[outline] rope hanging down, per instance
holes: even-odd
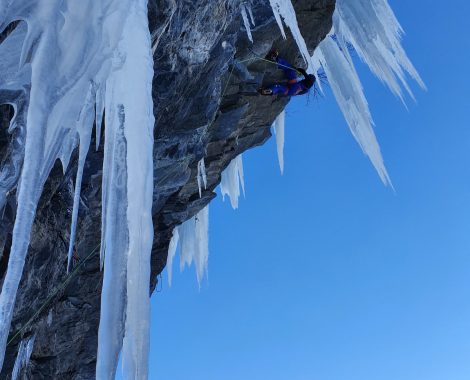
[[[83,266],[93,255],[97,251],[101,244],[98,244],[73,270],[65,279],[59,286],[46,300],[42,305],[32,316],[25,324],[22,328],[15,333],[12,338],[8,340],[7,346],[10,346],[13,341],[24,331],[28,328],[37,316],[47,307],[57,294],[66,288],[66,287],[79,271]]]

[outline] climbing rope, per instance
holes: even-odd
[[[50,294],[43,304],[39,308],[23,326],[23,327],[16,332],[11,339],[7,342],[7,346],[10,346],[15,340],[18,337],[26,330],[37,317],[51,302],[59,293],[65,289],[70,282],[78,273],[83,266],[93,255],[97,251],[101,244],[98,244],[69,274],[54,292]],[[256,56],[237,62],[241,64],[256,61],[263,61],[276,66],[291,69],[301,74],[303,74],[294,68],[275,62],[259,56],[252,52]],[[221,100],[224,97],[228,89],[235,67],[233,64],[228,79],[221,96]],[[208,125],[210,126],[216,118]]]
[[[240,64],[246,63],[248,62],[263,61],[276,66],[278,67],[282,67],[293,70],[300,74],[302,74],[300,71],[292,67],[276,62],[267,59],[259,56],[250,49],[250,51],[256,56],[251,58],[250,58],[240,61],[236,61]],[[232,77],[235,68],[235,64],[233,64],[230,73],[223,91],[221,95],[221,100],[222,100],[226,93]],[[214,122],[220,107],[220,103],[219,106],[217,110],[214,114],[214,118],[213,119],[208,125],[208,127],[211,127]]]
[[[257,55],[252,51],[252,53],[256,56],[251,58],[250,58],[240,61],[237,62],[241,64],[244,63],[258,61],[263,61],[276,66],[285,68],[290,69],[300,74],[302,74],[302,72],[301,72],[295,68],[276,62],[267,59],[259,56]],[[234,68],[235,70],[235,65],[232,65],[232,68],[230,72],[229,77],[226,84],[223,93],[222,91],[221,100],[225,95],[227,90],[230,83],[231,78],[233,74]]]
[[[32,316],[25,324],[21,329],[17,331],[13,337],[8,341],[7,346],[10,346],[12,342],[26,330],[40,313],[47,307],[57,294],[64,290],[70,282],[75,276],[83,266],[93,255],[97,251],[101,244],[98,244],[73,270],[65,279],[59,286],[46,300],[42,305]]]

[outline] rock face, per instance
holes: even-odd
[[[158,276],[166,264],[168,244],[174,227],[196,214],[215,197],[214,189],[220,182],[222,172],[235,157],[246,150],[264,143],[270,136],[270,126],[288,102],[288,98],[257,96],[256,90],[260,85],[283,79],[274,65],[255,59],[244,64],[236,63],[251,58],[264,57],[273,46],[277,47],[288,60],[299,66],[303,65],[296,45],[291,36],[283,40],[267,0],[240,1],[236,0],[149,0],[149,19],[154,45],[155,76],[153,84],[154,110],[156,118],[154,160],[154,195],[153,214],[155,237],[152,253],[152,277],[150,292],[155,288]],[[22,379],[94,379],[102,276],[99,266],[99,251],[101,216],[101,182],[103,151],[102,145],[97,151],[90,150],[84,174],[75,253],[82,263],[72,279],[66,285],[66,257],[70,226],[76,158],[72,160],[64,175],[59,162],[54,168],[43,193],[33,229],[29,252],[17,298],[5,363],[0,378],[9,379],[21,339],[34,334],[36,338],[30,362],[21,372]],[[293,2],[301,31],[311,52],[330,30],[335,0],[298,0]],[[0,225],[0,285],[3,281],[8,261],[16,204],[15,194],[10,194]],[[8,156],[6,145],[11,136],[4,132],[13,113],[11,107],[2,106],[0,110],[0,161]],[[254,43],[249,42],[241,16],[241,3],[250,3],[257,27],[252,28]],[[198,161],[203,158],[206,162],[208,185],[199,198],[196,176]]]

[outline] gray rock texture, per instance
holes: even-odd
[[[168,245],[174,227],[196,214],[216,196],[214,190],[220,182],[222,172],[235,157],[246,150],[262,144],[271,136],[270,127],[276,117],[288,103],[288,98],[258,96],[256,91],[261,85],[282,79],[275,66],[260,60],[254,60],[243,64],[237,63],[257,56],[264,57],[273,46],[277,47],[287,59],[299,66],[303,65],[296,45],[290,35],[283,41],[268,0],[149,0],[149,20],[155,48],[155,73],[153,85],[154,111],[156,116],[154,166],[155,179],[153,213],[155,236],[152,252],[152,280],[149,286],[152,293],[166,262]],[[36,338],[30,362],[21,372],[21,379],[93,379],[95,370],[102,276],[99,267],[98,246],[100,241],[101,213],[101,183],[103,146],[98,151],[90,150],[84,174],[75,253],[83,264],[66,286],[61,287],[66,277],[66,261],[77,158],[72,159],[64,175],[59,162],[54,168],[44,190],[34,225],[30,247],[17,299],[10,335],[13,339],[8,348],[1,379],[9,379],[21,338],[35,334]],[[312,52],[329,31],[335,0],[293,0],[300,28]],[[13,192],[9,197],[0,222],[0,285],[7,267],[17,200]],[[8,141],[16,137],[5,132],[13,112],[10,106],[0,106],[0,161],[8,158]],[[251,4],[257,26],[252,28],[254,44],[248,40],[240,12],[242,2]],[[205,158],[209,186],[199,198],[196,176],[198,160]]]

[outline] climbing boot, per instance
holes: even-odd
[[[259,94],[263,95],[264,96],[269,96],[273,95],[273,93],[272,89],[268,88],[262,88],[258,89]]]

